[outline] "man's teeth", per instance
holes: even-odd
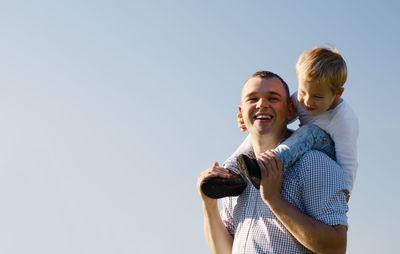
[[[254,118],[256,119],[263,119],[268,120],[272,119],[272,116],[268,115],[259,115]]]

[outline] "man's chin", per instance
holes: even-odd
[[[259,135],[263,135],[267,134],[271,132],[271,128],[267,127],[259,127],[254,129],[254,134]]]

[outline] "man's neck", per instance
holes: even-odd
[[[273,133],[261,135],[251,135],[253,145],[254,153],[257,154],[263,153],[268,150],[276,148],[281,141],[289,136],[289,132],[286,128],[282,133],[277,133],[279,134]]]

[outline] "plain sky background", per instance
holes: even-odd
[[[253,72],[264,69],[278,73],[287,81],[292,92],[296,90],[295,62],[302,51],[334,43],[347,62],[349,73],[345,88],[344,97],[358,114],[360,123],[359,150],[359,170],[349,210],[348,253],[395,253],[398,248],[399,204],[398,127],[400,80],[400,32],[400,4],[396,1],[316,1],[85,1],[0,1],[0,253],[76,254],[163,253],[209,253],[203,236],[201,203],[196,188],[197,176],[215,161],[223,162],[247,136],[237,129],[236,116],[241,86]]]

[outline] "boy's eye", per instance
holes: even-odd
[[[279,98],[275,97],[271,97],[269,100],[273,102],[275,102],[279,101]]]

